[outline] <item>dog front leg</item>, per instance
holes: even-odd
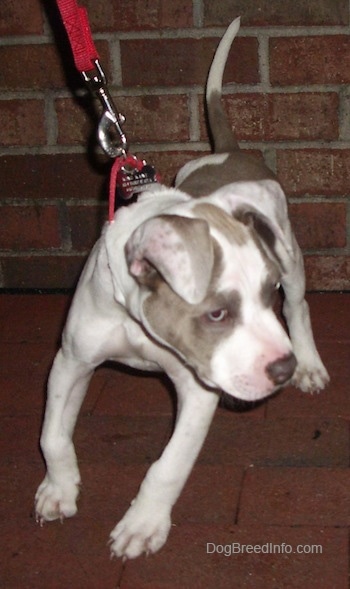
[[[174,432],[160,459],[153,464],[148,471],[137,496],[132,502],[130,507],[122,519],[111,533],[111,553],[117,557],[134,558],[144,553],[153,553],[160,549],[166,541],[171,525],[171,510],[181,492],[190,473],[204,441],[214,414],[218,401],[218,396],[201,388],[191,377],[189,388],[178,390],[179,401],[178,416]]]
[[[80,476],[75,452],[72,440],[72,436],[78,413],[84,398],[93,371],[91,367],[79,361],[66,356],[61,349],[56,356],[49,378],[47,402],[43,427],[40,441],[47,468],[46,476],[36,492],[35,505],[37,521],[42,522],[74,516],[77,510],[76,501],[79,491]]]
[[[313,392],[324,388],[329,381],[329,377],[326,369],[323,364],[315,345],[312,329],[309,308],[305,298],[305,279],[304,266],[301,252],[293,234],[291,237],[295,254],[294,260],[288,263],[287,270],[283,278],[282,283],[285,295],[285,299],[283,307],[283,313],[286,318],[295,356],[297,360],[297,367],[292,380],[293,384],[305,392]]]

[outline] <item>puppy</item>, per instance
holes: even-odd
[[[165,371],[174,384],[178,395],[178,414],[174,432],[162,455],[150,468],[131,506],[111,534],[111,551],[114,556],[132,558],[159,550],[166,540],[171,526],[171,511],[189,475],[204,441],[221,393],[250,401],[262,399],[290,381],[305,392],[322,389],[328,381],[328,375],[315,347],[305,295],[305,282],[302,256],[288,221],[286,198],[273,173],[263,164],[240,151],[223,111],[220,100],[223,71],[231,44],[239,28],[239,18],[229,26],[219,45],[210,70],[206,94],[209,120],[216,152],[189,163],[179,171],[175,188],[159,187],[143,193],[138,202],[117,212],[114,223],[106,225],[88,260],[79,282],[62,337],[62,345],[55,359],[49,378],[47,404],[40,444],[48,467],[47,473],[36,494],[36,512],[39,523],[75,515],[80,478],[72,436],[78,413],[94,369],[108,358],[144,370]],[[284,311],[289,333],[285,332],[273,311],[273,301],[281,284],[285,293]]]

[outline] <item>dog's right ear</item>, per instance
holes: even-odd
[[[141,224],[132,234],[127,243],[125,249],[129,271],[140,284],[151,286],[160,275],[176,293],[190,304],[196,304],[203,300],[207,292],[211,277],[214,260],[214,251],[208,225],[206,221],[174,215],[163,215],[150,219]]]
[[[276,227],[266,216],[255,210],[250,208],[241,207],[235,211],[234,217],[239,221],[252,229],[255,233],[268,256],[274,258],[283,269],[283,264],[279,250],[280,238],[280,234],[276,232]],[[286,249],[283,247],[282,252]]]
[[[238,182],[227,185],[213,193],[212,198],[217,199],[219,203],[226,204],[227,212],[231,213],[236,219],[254,229],[264,245],[276,254],[279,259],[293,259],[295,253],[292,242],[292,237],[285,194],[277,181],[268,179],[251,182]]]

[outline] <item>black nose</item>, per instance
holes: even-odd
[[[287,382],[292,376],[296,367],[297,362],[293,352],[269,364],[266,368],[266,372],[269,378],[273,383],[277,385],[281,385]]]

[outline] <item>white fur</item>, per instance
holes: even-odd
[[[218,165],[222,164],[226,161],[230,154],[225,153],[223,154],[215,154],[203,156],[191,161],[186,163],[179,171],[176,176],[175,185],[179,185],[184,182],[187,177],[195,171],[206,165]]]
[[[206,90],[206,100],[209,104],[211,93],[214,91],[218,91],[222,86],[222,80],[227,59],[232,43],[238,33],[240,26],[240,16],[231,23],[225,32],[225,34],[221,40],[219,47],[215,54],[208,76]]]
[[[36,513],[39,522],[70,517],[76,513],[80,476],[72,438],[76,420],[94,369],[107,359],[113,359],[136,368],[165,371],[174,384],[178,395],[178,413],[174,432],[162,455],[150,468],[130,508],[111,534],[111,555],[133,558],[144,552],[155,552],[165,543],[171,524],[171,511],[189,475],[203,443],[218,402],[218,392],[208,390],[205,384],[212,384],[244,399],[259,399],[273,391],[273,384],[266,376],[266,366],[293,350],[299,362],[293,381],[303,390],[310,391],[323,388],[329,378],[314,344],[307,304],[304,299],[305,288],[302,256],[290,228],[284,195],[276,183],[267,181],[229,185],[200,200],[203,204],[209,202],[232,214],[240,205],[248,205],[264,215],[272,224],[284,269],[281,282],[285,292],[284,310],[290,333],[290,341],[270,309],[263,309],[258,292],[267,271],[262,255],[252,242],[240,247],[239,257],[217,227],[211,230],[222,247],[224,269],[219,280],[219,288],[238,290],[242,301],[242,321],[215,349],[204,374],[193,375],[190,357],[183,359],[170,348],[156,343],[157,334],[147,333],[148,326],[144,317],[143,304],[150,292],[137,283],[137,263],[134,277],[128,267],[125,249],[127,242],[135,230],[148,220],[163,214],[193,216],[194,203],[189,196],[177,189],[162,188],[143,194],[138,203],[121,210],[117,215],[114,223],[106,226],[87,263],[76,291],[62,339],[62,346],[56,357],[50,374],[46,409],[41,441],[47,467],[47,473],[36,494]],[[223,56],[239,27],[237,22],[230,27],[217,60],[219,70],[209,76],[209,89],[214,90],[221,80]],[[184,167],[177,177],[182,180],[205,163],[223,163],[227,155],[205,157]]]
[[[95,367],[107,359],[114,359],[134,367],[152,370],[164,370],[174,382],[179,399],[179,413],[174,434],[160,459],[151,468],[133,504],[111,535],[112,554],[133,558],[144,552],[155,552],[165,541],[170,528],[170,511],[185,483],[204,440],[218,401],[218,395],[203,388],[180,358],[148,337],[143,327],[143,302],[147,296],[147,289],[140,289],[127,269],[124,250],[127,237],[139,223],[161,211],[192,216],[193,201],[176,190],[171,190],[159,200],[151,194],[142,198],[139,204],[121,211],[114,224],[108,225],[92,253],[80,280],[63,335],[62,348],[58,353],[50,375],[46,412],[41,442],[47,465],[47,474],[36,495],[36,513],[40,523],[75,515],[80,478],[72,437],[77,415]],[[312,335],[307,307],[303,298],[304,282],[301,256],[291,233],[284,235],[287,250],[293,246],[293,257],[285,253],[286,274],[282,277],[286,295],[285,310],[291,337],[290,341],[271,310],[263,309],[259,301],[258,290],[266,271],[261,253],[249,243],[240,247],[239,256],[232,256],[232,249],[216,229],[216,236],[224,253],[224,271],[220,278],[220,288],[227,289],[233,284],[243,297],[243,324],[217,347],[206,374],[200,376],[203,381],[249,400],[260,399],[273,391],[273,385],[266,376],[266,365],[293,350],[300,362],[293,381],[304,390],[322,389],[328,377],[316,350]],[[232,200],[224,190],[219,199],[218,193],[195,202],[214,202],[225,210]],[[266,199],[265,187],[260,193],[261,199]],[[240,187],[232,187],[234,193],[240,193]],[[270,202],[265,210],[272,211]],[[269,194],[274,200],[274,190]]]

